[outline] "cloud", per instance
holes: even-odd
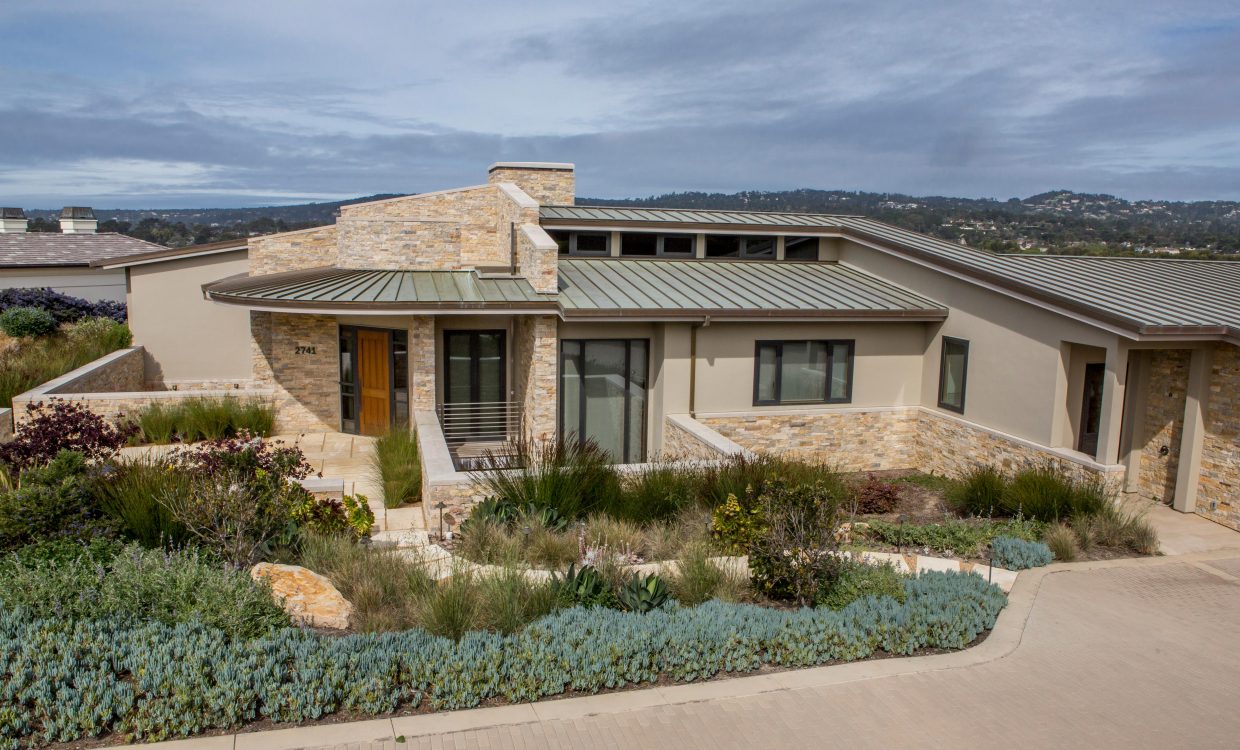
[[[78,24],[62,6],[17,1],[0,8],[0,76],[8,88],[0,103],[0,203],[30,206],[92,201],[119,206],[236,205],[426,190],[480,182],[486,165],[500,159],[575,161],[580,194],[612,197],[688,189],[724,191],[808,187],[1007,197],[1062,187],[1136,197],[1240,198],[1240,9],[1194,0],[1178,4],[1174,16],[1150,0],[1046,3],[786,0],[761,4],[724,1],[512,4],[475,0],[432,9],[400,2],[213,2],[169,10],[164,3],[122,0]]]

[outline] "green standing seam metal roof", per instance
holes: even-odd
[[[943,319],[948,311],[936,302],[847,266],[815,263],[773,263],[682,260],[559,259],[560,294],[539,295],[524,279],[481,277],[473,271],[390,271],[323,268],[254,277],[239,276],[203,286],[212,299],[255,307],[332,310],[383,309],[392,311],[423,309],[530,309],[561,312],[565,318],[637,315],[672,318],[710,314],[767,317],[841,317],[913,319]]]
[[[825,263],[777,263],[746,261],[660,260],[560,258],[559,269],[559,300],[566,318],[626,314],[641,314],[698,316],[707,314],[778,317],[869,317],[942,319],[948,311],[939,303],[848,266]]]
[[[760,229],[767,226],[782,233],[795,233],[797,229],[817,234],[827,231],[928,260],[931,264],[1141,334],[1187,334],[1220,335],[1240,343],[1240,262],[1142,258],[995,254],[913,232],[859,216],[819,214],[575,206],[545,206],[539,214],[549,228],[574,225],[623,228],[624,223],[724,231],[729,228]]]
[[[213,299],[250,306],[349,310],[354,309],[426,310],[449,309],[515,308],[558,311],[555,295],[538,294],[525,279],[481,277],[473,271],[415,271],[318,268],[255,277],[239,276],[203,285],[204,292]]]

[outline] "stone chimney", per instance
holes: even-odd
[[[493,184],[503,182],[510,182],[515,184],[541,205],[573,205],[575,198],[575,180],[574,165],[569,163],[521,162],[497,162],[489,167],[488,182]]]
[[[60,225],[62,233],[69,234],[84,234],[95,233],[99,225],[90,207],[64,207],[60,216]]]
[[[23,233],[27,231],[27,218],[24,213],[23,209],[14,207],[2,207],[0,210],[0,233]]]

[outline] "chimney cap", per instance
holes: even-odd
[[[62,209],[60,216],[61,219],[95,219],[93,211],[91,207],[73,206],[67,206]]]
[[[0,218],[7,219],[25,219],[26,217],[22,208],[18,207],[0,207]]]
[[[492,172],[498,169],[516,169],[539,170],[568,171],[574,171],[576,166],[572,163],[538,162],[496,162],[489,167],[488,173]]]

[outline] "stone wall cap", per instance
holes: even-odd
[[[520,169],[553,170],[560,171],[575,171],[575,164],[571,163],[541,162],[495,162],[488,169],[488,173],[503,168]]]

